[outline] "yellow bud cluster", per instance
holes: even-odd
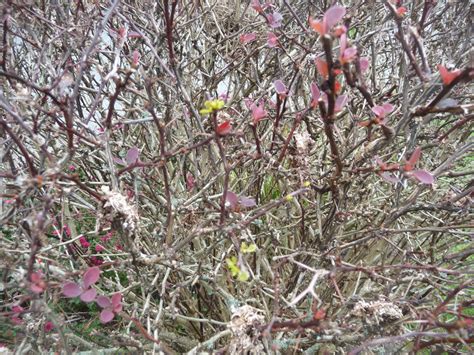
[[[205,101],[204,105],[205,107],[204,108],[200,110],[200,114],[205,115],[210,114],[215,111],[217,111],[223,108],[225,104],[223,100],[215,99],[213,100]]]

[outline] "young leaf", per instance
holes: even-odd
[[[434,176],[429,172],[425,170],[416,170],[412,172],[412,175],[422,183],[425,184],[433,184],[435,180]]]
[[[131,147],[127,152],[126,157],[125,159],[128,165],[135,163],[136,163],[139,157],[139,149],[136,147]]]
[[[276,28],[281,27],[283,18],[281,14],[276,11],[271,14],[269,14],[266,16],[269,24],[271,28]]]
[[[96,298],[96,302],[101,308],[105,308],[112,307],[112,304],[109,298],[105,296],[101,295]]]
[[[458,70],[449,71],[446,67],[442,65],[438,65],[438,67],[442,81],[444,85],[448,85],[461,74],[461,70],[457,69]]]
[[[239,204],[244,207],[252,207],[256,206],[256,203],[254,199],[249,197],[243,196],[241,196],[239,200]]]
[[[338,22],[343,18],[346,12],[345,8],[343,6],[335,5],[333,6],[327,10],[324,16],[324,20],[326,27],[326,31],[328,31]]]
[[[239,197],[233,192],[231,191],[227,191],[226,198],[226,207],[227,205],[230,209],[234,209],[237,205],[239,201]]]
[[[348,99],[347,95],[342,95],[338,97],[337,98],[335,104],[334,111],[337,112],[341,111],[344,107],[346,104]]]
[[[263,102],[261,105],[252,104],[251,108],[252,112],[253,123],[254,125],[267,116],[267,112],[264,108]]]
[[[216,133],[221,136],[222,136],[226,135],[230,133],[232,129],[232,125],[231,125],[230,121],[224,121],[222,124],[218,125],[216,129]]]
[[[360,68],[362,72],[364,72],[368,69],[370,64],[368,58],[366,57],[361,57],[360,60]]]
[[[84,288],[88,288],[99,280],[101,271],[98,267],[90,267],[85,273],[83,277],[83,280]]]
[[[241,245],[241,249],[240,247],[241,252],[245,254],[246,253],[252,253],[256,251],[257,249],[256,243],[255,245],[254,243],[250,244],[250,245],[245,242],[242,242]]]
[[[97,294],[97,292],[95,289],[91,288],[85,291],[80,295],[80,299],[84,302],[88,303],[94,301]]]
[[[323,78],[323,79],[327,79],[329,74],[328,66],[326,61],[320,58],[316,58],[315,62],[317,70],[319,73]]]
[[[100,322],[104,324],[109,322],[112,321],[115,315],[114,314],[111,310],[107,309],[104,309],[100,314]]]
[[[67,282],[69,283],[64,284],[62,288],[62,291],[65,297],[70,298],[74,298],[79,296],[82,292],[81,286],[76,283],[72,282]]]
[[[321,95],[318,87],[316,83],[312,82],[310,87],[311,93],[311,107],[314,108],[318,106],[318,101]]]
[[[419,147],[417,147],[414,151],[411,156],[407,162],[405,166],[405,170],[408,171],[413,170],[414,167],[420,158],[421,154],[421,148]]]
[[[268,47],[273,48],[277,46],[278,46],[278,37],[272,32],[268,32],[267,37],[267,43]]]
[[[287,88],[285,84],[280,80],[276,80],[274,83],[275,91],[276,89],[277,94],[282,95],[286,95],[287,93]]]
[[[121,308],[122,293],[115,293],[111,298],[111,302],[114,308],[114,310],[119,307]]]
[[[256,34],[252,32],[253,33],[249,33],[243,34],[239,37],[239,39],[242,44],[246,44],[251,42],[255,40],[256,38]]]

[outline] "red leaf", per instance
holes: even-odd
[[[101,271],[98,267],[90,267],[85,273],[83,277],[83,280],[84,288],[88,289],[90,286],[94,284],[99,280]]]
[[[407,11],[408,10],[404,7],[402,6],[398,8],[397,9],[396,11],[399,16],[404,16]]]
[[[422,183],[425,184],[433,184],[435,180],[434,176],[429,172],[425,170],[416,170],[412,172],[412,175]]]
[[[256,11],[259,13],[261,13],[265,10],[264,9],[261,4],[259,0],[252,0],[251,7]]]
[[[317,69],[317,70],[319,73],[323,78],[323,79],[327,79],[329,74],[328,66],[326,61],[320,58],[316,58],[315,62]]]
[[[246,44],[251,42],[255,40],[256,38],[256,34],[252,32],[253,33],[242,34],[239,39],[242,44]]]
[[[139,62],[141,57],[139,52],[136,50],[134,50],[132,56],[132,67],[134,68],[138,67]]]
[[[121,293],[115,293],[111,298],[112,305],[115,307],[121,304],[121,301],[122,297]]]
[[[314,311],[313,315],[313,319],[316,320],[321,320],[325,318],[326,314],[325,310],[323,309],[319,309],[315,311]]]
[[[114,314],[111,310],[107,309],[104,309],[100,314],[100,322],[104,324],[109,322],[112,321],[115,315]]]
[[[323,22],[321,21],[314,20],[313,18],[309,17],[309,22],[310,26],[313,30],[317,32],[322,36],[325,34],[325,27]]]
[[[421,154],[421,148],[419,147],[417,147],[412,154],[407,163],[405,166],[405,170],[408,171],[413,170],[414,167],[420,158]]]
[[[51,321],[47,321],[44,325],[44,331],[47,332],[51,332],[54,328],[55,327],[53,323]]]
[[[217,134],[222,136],[226,135],[230,133],[232,129],[232,125],[231,125],[230,121],[226,121],[221,124],[217,126],[216,131]]]
[[[74,298],[79,296],[82,292],[81,286],[76,283],[72,282],[67,282],[69,283],[64,284],[62,288],[62,291],[65,297],[70,298]]]
[[[267,44],[270,48],[274,48],[274,47],[278,46],[278,37],[272,32],[268,32]]]
[[[91,288],[87,290],[80,295],[80,299],[84,302],[88,303],[94,301],[97,294],[97,292],[95,289]]]
[[[438,65],[439,72],[444,85],[448,85],[461,74],[461,70],[457,69],[458,70],[448,71],[447,68],[441,65]]]

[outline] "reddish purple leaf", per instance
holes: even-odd
[[[253,33],[250,33],[242,34],[239,39],[242,44],[246,44],[251,42],[255,40],[256,38],[256,34],[252,32]]]
[[[121,301],[122,297],[121,293],[115,293],[111,298],[111,302],[114,307],[121,304]]]
[[[321,95],[320,91],[316,83],[312,82],[310,87],[311,93],[311,107],[315,108],[318,104],[318,101]]]
[[[336,98],[335,106],[334,111],[337,112],[341,111],[346,104],[348,99],[347,95],[342,95]]]
[[[35,283],[30,285],[30,290],[35,293],[38,294],[42,293],[44,291],[43,287],[38,284]]]
[[[391,173],[387,172],[382,172],[384,173],[380,173],[380,176],[385,180],[390,183],[395,184],[401,181],[400,180],[400,179]]]
[[[335,5],[333,6],[327,10],[324,16],[324,21],[326,25],[326,31],[328,31],[338,22],[343,18],[346,12],[345,8],[343,6]]]
[[[251,108],[252,110],[253,125],[254,124],[256,124],[261,120],[267,116],[267,112],[264,108],[264,104],[258,105],[253,104]]]
[[[96,298],[96,303],[102,308],[107,308],[112,307],[112,304],[109,298],[105,296],[101,295]]]
[[[270,32],[268,32],[267,43],[267,45],[271,48],[273,48],[277,46],[278,44],[278,38],[274,33]]]
[[[72,282],[67,282],[69,283],[64,284],[62,290],[63,294],[68,298],[74,298],[79,296],[82,292],[81,286],[76,283]]]
[[[412,172],[412,175],[422,183],[425,184],[433,184],[435,180],[434,176],[429,172],[425,170],[416,170]]]
[[[122,305],[121,301],[122,297],[121,293],[117,293],[113,295],[112,294],[111,301],[113,307],[113,311],[116,313],[120,312],[122,309]]]
[[[383,118],[385,115],[385,111],[383,107],[378,105],[376,106],[375,106],[371,109],[374,114],[378,117],[379,117]]]
[[[109,322],[112,321],[115,315],[114,314],[111,310],[107,309],[104,309],[100,314],[100,322],[104,324]]]
[[[251,207],[256,206],[256,201],[252,198],[244,196],[241,196],[240,199],[239,204],[244,207]]]
[[[383,109],[385,113],[385,114],[389,114],[390,113],[394,110],[394,106],[393,105],[389,103],[386,103],[382,105]]]
[[[42,279],[42,275],[41,271],[37,271],[39,272],[33,272],[30,277],[30,280],[35,283],[40,282]]]
[[[269,14],[266,16],[269,23],[270,27],[275,28],[281,27],[283,18],[281,14],[277,12],[273,12],[272,14]]]
[[[366,71],[369,67],[369,61],[367,57],[361,57],[360,60],[360,68],[362,72]]]
[[[237,205],[239,201],[239,197],[233,192],[231,191],[227,191],[226,198],[226,207],[227,205],[230,209],[234,209]]]
[[[120,158],[114,157],[113,160],[116,164],[123,165],[123,166],[127,165],[126,161],[124,161],[124,160]]]
[[[454,80],[461,74],[461,70],[457,69],[452,71],[450,71],[445,67],[441,65],[438,65],[439,72],[444,85],[449,85]]]
[[[88,303],[94,301],[97,294],[97,292],[95,289],[91,288],[85,291],[80,295],[80,299],[84,302]]]
[[[417,147],[414,151],[411,156],[407,162],[406,167],[407,170],[412,170],[420,158],[421,154],[421,148],[419,147]]]
[[[276,80],[274,83],[274,85],[276,92],[280,95],[286,95],[287,91],[287,88],[285,84],[280,80]]]
[[[230,121],[224,121],[224,122],[217,126],[216,128],[216,132],[217,134],[222,136],[226,135],[230,133],[232,129],[232,126]]]
[[[127,152],[125,159],[128,165],[135,163],[136,163],[139,157],[139,149],[136,147],[131,147]]]
[[[87,289],[92,285],[96,283],[99,280],[101,271],[98,267],[90,267],[85,273],[83,277],[83,280],[84,288]]]
[[[357,54],[357,50],[355,47],[352,47],[345,49],[343,53],[343,62],[346,63],[350,62],[354,60]]]

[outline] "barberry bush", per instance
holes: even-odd
[[[467,1],[425,0],[268,1],[120,0],[35,1],[7,0],[0,3],[0,350],[37,353],[81,351],[191,353],[208,351],[234,353],[344,353],[473,352],[473,200],[472,82],[474,71],[470,41],[472,3]]]

